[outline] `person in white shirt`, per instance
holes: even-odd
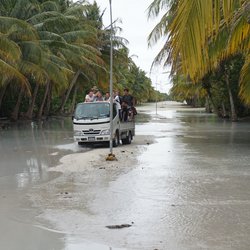
[[[121,97],[119,95],[119,91],[115,91],[114,94],[114,100],[116,103],[118,108],[119,116],[120,120],[122,118],[121,109]]]
[[[91,89],[87,95],[85,97],[85,102],[93,102],[95,99],[94,91]]]

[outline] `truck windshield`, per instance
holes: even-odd
[[[110,107],[109,103],[101,103],[95,102],[97,103],[82,103],[77,105],[75,112],[75,119],[96,119],[105,118],[109,117],[109,107]]]

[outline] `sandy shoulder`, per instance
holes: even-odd
[[[88,151],[78,153],[74,153],[66,155],[61,158],[56,166],[50,168],[46,170],[51,173],[56,172],[56,178],[54,178],[48,182],[34,186],[27,196],[27,199],[32,203],[32,207],[42,210],[41,214],[38,219],[41,220],[41,224],[44,224],[44,220],[51,223],[50,216],[47,216],[47,212],[54,215],[51,209],[57,213],[59,213],[60,208],[74,210],[82,210],[82,206],[89,207],[89,202],[95,200],[96,194],[101,194],[113,183],[118,179],[135,169],[139,166],[139,157],[151,144],[155,143],[155,137],[151,136],[139,134],[133,138],[131,145],[120,145],[112,150],[118,161],[105,161],[109,153],[109,147],[92,148]]]
[[[54,171],[64,173],[84,172],[87,170],[95,169],[96,168],[109,169],[109,167],[115,168],[119,168],[125,166],[123,165],[130,166],[136,163],[138,155],[145,150],[147,146],[155,142],[155,138],[153,136],[143,135],[135,135],[134,139],[130,145],[120,145],[112,150],[115,155],[118,161],[106,161],[106,157],[108,156],[109,152],[109,148],[95,148],[89,151],[82,153],[76,153],[64,156],[60,160],[60,164],[54,167],[50,167],[49,171]],[[149,122],[153,118],[153,114],[155,109],[155,103],[147,103],[142,106],[138,106],[137,109],[140,114],[139,120],[142,119],[141,123],[145,122]],[[160,102],[158,105],[159,109],[168,107],[168,109],[185,108],[186,106],[176,102],[172,102],[168,103],[164,102]],[[144,122],[144,114],[148,115]]]
[[[120,145],[112,150],[115,155],[118,161],[106,161],[106,158],[110,152],[108,147],[104,148],[95,148],[89,151],[81,153],[76,153],[64,156],[60,160],[60,164],[54,167],[52,167],[47,171],[54,171],[64,173],[85,172],[86,170],[98,168],[104,169],[112,167],[113,168],[118,168],[123,167],[126,162],[127,166],[135,164],[137,160],[138,155],[145,150],[148,145],[154,143],[154,138],[148,138],[147,136],[139,135],[134,137],[134,139],[130,145]]]

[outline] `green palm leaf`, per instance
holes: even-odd
[[[17,43],[7,38],[6,35],[0,33],[0,58],[8,62],[12,62],[13,63],[17,62],[20,58],[21,56],[21,52],[20,48]]]
[[[250,105],[250,54],[248,54],[246,58],[244,66],[242,67],[240,81],[240,90],[239,94],[242,99],[246,104]]]
[[[11,65],[0,59],[0,74],[5,76],[5,79],[11,79],[16,78],[21,84],[25,85],[28,90],[29,88],[29,83],[27,79],[24,75],[20,73],[18,69],[17,69]]]

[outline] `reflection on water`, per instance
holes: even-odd
[[[9,232],[17,227],[19,235],[27,238],[27,234],[21,231],[21,225],[25,224],[28,232],[33,237],[47,243],[45,249],[52,245],[54,249],[81,250],[100,250],[111,249],[108,244],[120,247],[115,249],[169,249],[173,250],[186,249],[249,249],[250,219],[250,164],[250,124],[246,122],[233,123],[218,119],[215,115],[206,114],[201,111],[193,112],[189,109],[176,111],[176,106],[160,106],[157,115],[151,111],[152,122],[143,123],[148,120],[147,106],[139,108],[144,112],[136,128],[136,135],[144,135],[149,138],[154,136],[156,143],[146,145],[147,149],[138,157],[139,165],[119,168],[114,171],[106,170],[97,171],[90,168],[84,172],[62,176],[62,182],[54,183],[54,188],[35,189],[34,194],[49,201],[45,211],[40,211],[53,224],[47,227],[61,230],[55,232],[29,227],[37,218],[33,211],[24,206],[20,217],[20,210],[14,219],[8,220],[4,215],[9,208],[15,208],[19,193],[5,192],[5,188],[21,190],[52,178],[45,170],[57,162],[64,153],[87,150],[72,143],[72,129],[70,120],[56,120],[48,123],[27,125],[0,132],[0,198],[10,196],[0,203],[0,218],[4,225],[10,224],[6,239],[1,238],[4,228],[0,227],[0,243],[7,247],[12,234]],[[104,225],[130,223],[135,222],[131,228],[109,231]],[[40,206],[44,209],[43,200],[38,199]],[[84,239],[92,240],[98,243],[89,242]],[[47,197],[52,197],[51,202]]]
[[[56,165],[62,155],[78,151],[85,151],[85,148],[80,148],[73,144],[72,122],[71,119],[54,119],[49,121],[40,123],[32,122],[26,122],[13,125],[6,130],[0,130],[0,219],[1,223],[0,230],[0,248],[8,250],[25,250],[29,249],[36,250],[52,249],[59,250],[64,249],[63,234],[51,233],[45,230],[35,227],[34,222],[36,225],[34,218],[39,211],[34,211],[29,204],[23,204],[27,199],[25,196],[27,188],[31,188],[37,184],[58,177],[59,173],[48,173],[47,169],[52,166]]]
[[[73,141],[72,123],[71,119],[67,118],[65,119],[55,119],[45,122],[38,123],[34,122],[27,122],[13,125],[6,130],[0,131],[0,178],[8,176],[12,179],[12,188],[18,187],[19,188],[23,188],[31,184],[34,184],[40,181],[46,181],[49,177],[46,170],[51,166],[55,166],[62,155],[74,151],[72,152],[84,151],[84,148],[79,148]],[[1,184],[1,179],[0,180],[0,186]]]
[[[139,157],[143,171],[131,173],[128,179],[133,181],[132,185],[137,196],[129,203],[138,205],[133,207],[133,214],[139,213],[140,207],[143,207],[143,212],[146,216],[139,222],[143,223],[145,217],[150,218],[148,223],[143,229],[145,236],[151,231],[158,233],[154,237],[155,241],[163,239],[164,249],[249,249],[250,241],[249,242],[250,226],[245,222],[250,220],[250,146],[250,124],[244,121],[236,123],[221,120],[214,116],[203,113],[181,112],[169,111],[174,113],[172,120],[167,120],[170,116],[164,110],[158,114],[166,118],[166,123],[152,127],[156,135],[163,134],[158,136],[157,143],[149,146],[148,150]],[[155,120],[159,119],[155,115]]]

